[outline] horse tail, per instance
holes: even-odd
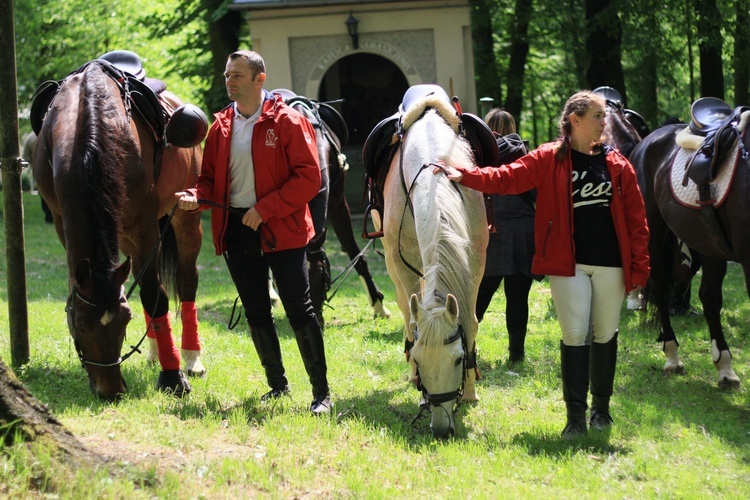
[[[159,265],[159,270],[162,282],[168,291],[171,291],[175,300],[179,300],[177,281],[178,283],[179,256],[179,252],[176,235],[168,216],[164,216],[159,220],[160,230],[162,237]]]
[[[121,210],[120,204],[124,197],[125,185],[124,165],[126,161],[122,138],[127,132],[121,129],[126,121],[120,112],[121,99],[118,90],[113,91],[113,83],[96,64],[91,64],[84,73],[79,90],[79,99],[75,138],[71,154],[71,166],[80,166],[81,188],[87,191],[81,196],[81,200],[88,205],[88,213],[91,218],[91,234],[112,235],[114,236],[93,238],[95,259],[109,260],[114,268],[119,256],[117,236],[121,223],[119,215]]]

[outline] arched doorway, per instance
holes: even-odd
[[[364,209],[361,202],[364,185],[364,171],[361,159],[362,147],[368,135],[377,123],[394,113],[409,85],[403,72],[392,62],[384,57],[369,53],[359,53],[344,57],[331,66],[325,74],[321,82],[318,99],[322,101],[332,101],[343,98],[343,103],[333,104],[343,115],[349,130],[349,141],[344,150],[350,165],[346,188],[347,200],[353,212],[361,213]]]

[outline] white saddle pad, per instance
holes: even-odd
[[[689,177],[687,185],[683,186],[683,182],[687,162],[696,150],[681,146],[676,155],[670,170],[670,182],[673,195],[682,205],[693,208],[700,208],[699,202],[700,198],[697,186]],[[717,177],[709,184],[712,199],[715,200],[714,207],[718,207],[725,201],[740,155],[740,145],[738,140],[732,150],[725,158],[720,166]]]

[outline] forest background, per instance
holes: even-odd
[[[750,104],[750,0],[471,0],[477,95],[491,98],[518,118],[520,133],[534,145],[553,139],[557,133],[557,115],[567,97],[578,89],[608,85],[622,93],[625,106],[641,114],[652,129],[671,116],[688,121],[690,104],[700,96],[722,97],[732,105]],[[189,102],[199,105],[209,114],[227,105],[222,76],[227,54],[239,48],[252,48],[246,14],[230,9],[230,0],[109,0],[94,2],[83,0],[14,0],[19,102],[21,113],[28,113],[31,96],[39,84],[47,80],[60,79],[85,62],[113,49],[130,49],[140,54],[149,75],[166,81],[169,88]],[[22,119],[22,133],[28,130],[28,122]]]

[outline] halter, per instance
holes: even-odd
[[[137,344],[131,347],[131,351],[123,356],[118,357],[114,362],[106,363],[85,358],[77,339],[74,339],[74,346],[81,365],[88,372],[87,365],[102,367],[112,367],[120,365],[136,352],[141,353],[140,346],[144,341],[148,332],[149,323],[148,327]],[[91,299],[85,296],[81,293],[79,283],[74,283],[66,302],[65,312],[69,314],[74,314],[74,310],[73,305],[76,299],[88,306],[95,309],[104,309],[104,306],[99,305]],[[140,282],[146,269],[163,241],[166,231],[161,232],[160,236],[152,250],[142,266],[139,274],[135,278],[125,297],[127,302],[135,288]],[[175,204],[168,216],[165,224],[165,228],[168,226],[178,206],[179,205]],[[159,299],[159,294],[157,293],[153,310],[157,310]]]
[[[431,394],[424,386],[419,375],[419,366],[417,362],[414,362],[417,368],[417,389],[421,391],[424,402],[420,404],[420,410],[418,414],[412,422],[412,426],[423,415],[425,411],[430,411],[431,407],[439,407],[441,404],[451,400],[457,399],[452,411],[457,411],[460,406],[466,381],[466,371],[469,367],[468,362],[469,355],[466,337],[463,327],[459,324],[457,330],[443,342],[444,346],[450,345],[460,339],[462,343],[462,349],[464,354],[462,364],[462,375],[460,384],[456,390],[443,393]],[[411,348],[418,339],[418,332],[414,331],[414,343],[407,340],[405,352],[407,361],[410,359],[410,352]]]

